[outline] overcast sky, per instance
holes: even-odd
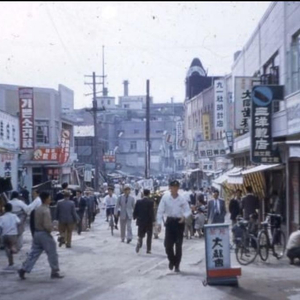
[[[123,94],[123,80],[128,79],[130,83],[129,89],[130,95],[144,95],[146,90],[146,78],[151,80],[151,94],[156,102],[170,101],[171,96],[178,102],[184,101],[184,81],[187,70],[194,57],[199,57],[209,75],[223,75],[230,72],[234,52],[242,48],[254,30],[267,8],[270,2],[228,2],[224,3],[210,2],[166,2],[141,3],[135,2],[30,2],[25,3],[1,2],[0,7],[1,30],[0,35],[0,83],[43,87],[58,88],[58,84],[64,84],[75,91],[75,108],[91,105],[91,97],[84,97],[85,93],[91,92],[90,88],[84,85],[84,75],[94,72],[102,74],[102,45],[105,45],[105,65],[109,95],[118,96]]]

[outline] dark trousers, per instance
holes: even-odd
[[[79,222],[77,226],[77,230],[78,234],[81,234],[82,230],[82,224],[84,215],[84,211],[78,211],[78,213],[77,213],[79,217]]]
[[[185,225],[184,223],[179,223],[180,219],[176,218],[167,218],[166,222],[165,243],[165,250],[168,257],[169,262],[172,263],[175,267],[179,267],[181,261],[182,253],[182,249],[183,237]],[[175,253],[174,250],[174,245],[175,247]]]
[[[152,238],[153,228],[153,223],[146,225],[140,225],[138,226],[138,230],[139,244],[141,248],[143,244],[143,239],[147,233],[147,251],[151,251]]]
[[[17,237],[18,239],[17,235],[4,235],[3,238],[3,243],[8,260],[10,266],[14,264],[13,257],[13,253],[16,253]]]
[[[116,226],[118,224],[118,220],[120,215],[120,213],[119,211],[117,215],[114,214],[114,209],[113,207],[111,208],[107,208],[106,211],[107,219],[108,221],[108,217],[111,215],[115,216],[114,217],[114,222]]]
[[[33,238],[34,235],[35,229],[35,210],[33,210],[30,214],[30,230]]]
[[[288,250],[287,253],[287,257],[292,261],[296,258],[300,259],[300,247],[296,247],[298,248],[293,248]]]

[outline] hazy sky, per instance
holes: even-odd
[[[91,92],[90,88],[84,85],[84,74],[102,73],[102,45],[105,45],[107,83],[110,96],[119,96],[123,94],[123,80],[128,79],[130,83],[129,90],[131,95],[144,95],[146,90],[146,78],[151,80],[151,94],[156,102],[168,102],[172,96],[178,102],[184,101],[184,81],[187,69],[194,57],[199,57],[209,75],[223,75],[230,72],[234,52],[243,47],[271,2],[228,2],[224,3],[210,2],[155,2],[151,3],[127,2],[19,2],[0,2],[0,83],[56,88],[60,82],[75,91],[75,108],[91,105],[91,97],[84,97],[85,93]]]

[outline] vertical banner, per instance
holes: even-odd
[[[225,127],[225,116],[226,112],[225,109],[226,101],[225,80],[223,79],[218,79],[214,81],[214,89],[215,109],[215,130],[223,130]]]
[[[272,106],[273,100],[283,100],[284,95],[283,92],[283,86],[255,86],[252,91],[252,103],[251,112],[252,117],[251,126],[251,161],[254,163],[264,164],[269,163],[280,163],[280,159],[278,151],[273,150],[272,137]]]
[[[61,143],[61,147],[60,162],[62,164],[66,163],[68,161],[70,153],[70,131],[66,129],[62,129]]]
[[[251,104],[251,94],[254,83],[257,79],[253,77],[235,77],[234,84],[234,103],[235,119],[234,117],[235,123],[235,129],[239,130],[243,130],[245,132],[249,132],[250,130]]]
[[[19,88],[19,99],[20,121],[20,149],[25,150],[35,149],[34,148],[34,105],[33,92],[33,88]]]
[[[204,135],[204,140],[209,140],[211,139],[211,135],[210,120],[210,115],[208,114],[203,114],[202,117],[202,123]]]

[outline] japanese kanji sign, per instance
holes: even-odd
[[[251,100],[252,105],[251,112],[252,110],[251,133],[251,161],[254,163],[272,164],[281,162],[280,160],[279,153],[273,149],[272,138],[272,104],[273,100],[283,100],[283,86],[255,86],[252,91],[252,102]]]
[[[222,269],[226,269],[231,267],[230,253],[229,224],[214,224],[212,225],[205,225],[205,231],[206,253],[206,266],[207,270]]]
[[[62,129],[61,144],[61,150],[59,162],[62,164],[66,163],[68,161],[70,154],[70,131],[66,129]]]
[[[204,140],[210,140],[211,138],[210,120],[210,115],[208,114],[203,114],[202,116],[202,120],[203,132]]]
[[[33,88],[19,88],[19,98],[20,120],[20,148],[23,150],[27,150],[34,149],[34,107],[33,92]]]
[[[223,79],[218,79],[214,81],[214,89],[215,109],[215,129],[218,130],[223,130],[225,126],[225,121],[226,109],[225,111],[226,99],[225,80]]]

